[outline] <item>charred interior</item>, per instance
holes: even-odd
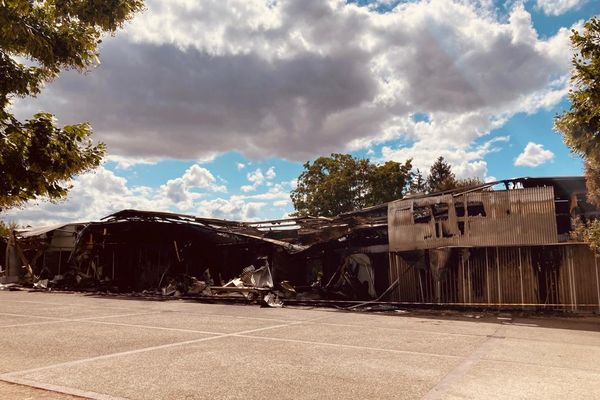
[[[110,215],[99,222],[14,232],[6,259],[17,258],[8,263],[29,266],[21,269],[13,268],[11,273],[42,287],[119,292],[139,292],[172,295],[239,296],[255,299],[260,295],[277,290],[278,295],[292,297],[347,299],[372,299],[388,287],[387,224],[386,206],[333,218],[299,218],[254,222],[238,222],[195,217],[186,215],[132,210],[126,210]],[[69,232],[70,243],[66,245],[66,254],[51,251],[56,232]]]

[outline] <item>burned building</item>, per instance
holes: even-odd
[[[581,177],[559,177],[554,178],[522,178],[490,183],[472,188],[428,195],[419,195],[391,202],[388,209],[390,262],[390,281],[398,283],[391,299],[399,302],[425,304],[467,305],[472,306],[555,308],[575,310],[600,310],[600,286],[598,261],[587,245],[570,237],[575,221],[596,218],[599,212],[586,202],[585,180]]]
[[[575,224],[596,218],[600,213],[586,201],[585,180],[581,177],[557,177],[553,178],[518,178],[440,193],[412,195],[403,199],[330,218],[318,217],[299,217],[265,221],[239,222],[152,211],[124,210],[94,222],[15,231],[7,243],[5,281],[21,280],[42,287],[164,295],[241,296],[252,300],[270,293],[310,301],[354,301],[377,300],[402,304],[576,310],[600,310],[600,266],[590,247],[571,235]]]
[[[65,226],[15,232],[7,259],[11,278],[34,282],[49,278],[52,287],[118,292],[199,294],[212,295],[242,294],[255,296],[283,285],[293,294],[303,292],[315,298],[327,297],[357,299],[371,298],[387,287],[387,206],[380,206],[333,218],[305,217],[253,222],[239,222],[152,211],[124,210],[108,216],[99,221],[82,224],[71,237],[72,241],[68,254],[56,260],[52,239],[60,236]]]
[[[63,273],[68,269],[69,259],[74,248],[78,234],[87,224],[83,223],[73,223],[35,228],[17,229],[7,238],[2,260],[4,267],[4,282],[15,282],[28,275],[34,280],[50,278]]]

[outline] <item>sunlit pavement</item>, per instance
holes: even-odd
[[[479,319],[453,316],[420,315],[413,312],[395,315],[352,313],[321,309],[263,308],[256,306],[205,304],[183,300],[162,301],[52,293],[0,292],[0,398],[29,398],[70,399],[76,396],[98,399],[352,399],[544,398],[597,399],[600,392],[600,317],[561,318],[555,317],[515,318],[490,315]]]

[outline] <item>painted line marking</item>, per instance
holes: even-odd
[[[33,317],[25,315],[18,314],[14,314],[0,313],[0,315],[7,315],[19,317],[30,318],[37,318],[50,319],[50,321],[44,321],[27,323],[6,325],[0,326],[0,329],[5,328],[11,328],[25,326],[31,326],[40,325],[61,323],[72,322],[87,322],[91,320],[107,318],[127,317],[138,316],[151,315],[158,314],[158,312],[146,312],[144,313],[136,313],[122,314],[103,316],[90,317],[80,318],[74,318],[70,319],[57,317]],[[98,321],[99,324],[103,322]]]
[[[28,379],[4,377],[0,379],[1,380],[13,384],[41,389],[47,391],[61,394],[65,394],[93,400],[128,400],[123,398],[112,396],[105,394],[68,387],[29,380]]]
[[[260,317],[253,317],[230,315],[224,314],[208,313],[187,311],[183,311],[175,309],[164,308],[154,309],[140,308],[139,311],[169,312],[194,315],[208,316],[223,317],[237,319],[262,320],[286,323],[292,321],[298,321],[296,320],[283,319]],[[135,308],[116,307],[79,304],[70,304],[62,303],[42,302],[9,300],[8,300],[3,299],[2,302],[8,302],[47,305],[53,305],[67,307],[84,307],[88,309],[97,309],[102,308],[120,310],[135,310]],[[55,318],[51,317],[32,315],[27,315],[27,317],[46,318]],[[0,311],[0,315],[3,314],[9,315],[9,314],[17,316],[19,314],[4,313]],[[197,303],[203,305],[212,306],[214,304]],[[56,310],[55,307],[50,309]],[[158,303],[162,305],[166,303]],[[316,310],[308,310],[314,312]],[[318,310],[315,312],[323,312]]]
[[[116,357],[143,353],[151,351],[171,348],[189,344],[193,344],[228,337],[233,337],[237,335],[242,335],[293,325],[297,325],[306,321],[301,321],[284,324],[276,325],[237,332],[196,339],[189,340],[154,346],[114,353],[66,362],[35,368],[25,370],[15,371],[3,374],[0,374],[0,380],[2,380],[6,377],[10,377],[61,367],[68,367],[94,361],[108,359]]]
[[[200,330],[181,328],[173,328],[167,327],[146,325],[136,324],[131,324],[114,322],[102,321],[86,320],[81,322],[96,324],[109,325],[129,327],[140,328],[145,328],[149,329],[169,331],[191,333],[196,333],[214,335],[225,335],[229,333],[225,332],[205,331]]]
[[[489,335],[485,334],[476,334],[460,333],[446,332],[432,331],[420,329],[416,329],[405,327],[389,327],[369,325],[344,324],[334,323],[317,322],[313,324],[320,325],[328,326],[345,327],[349,327],[365,329],[365,328],[372,329],[392,330],[397,331],[402,331],[418,333],[422,333],[447,336],[449,335],[453,336],[472,337],[485,337]]]
[[[500,331],[504,329],[504,325],[500,325],[492,335],[486,340],[474,351],[468,356],[456,367],[446,375],[423,397],[423,400],[434,400],[443,399],[453,385],[463,379],[472,368],[482,360],[485,354],[503,340],[498,338]]]
[[[76,307],[97,308],[105,308],[119,310],[131,310],[132,308],[112,306],[96,305],[92,306],[88,304],[72,303],[43,302],[32,301],[22,300],[18,300],[2,299],[2,302],[22,303],[29,304],[36,304],[50,306]],[[83,298],[85,297],[77,296],[77,298]],[[52,295],[57,295],[53,293]]]
[[[239,333],[231,336],[238,337],[274,341],[295,343],[302,344],[317,345],[331,347],[335,347],[359,350],[363,350],[403,354],[422,355],[446,358],[463,359],[463,356],[449,355],[425,352],[421,352],[406,350],[399,350],[365,346],[351,345],[346,344],[322,342],[302,340],[298,339],[278,338],[263,336],[248,335]]]

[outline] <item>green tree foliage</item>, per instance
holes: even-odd
[[[583,241],[589,244],[591,249],[598,255],[600,255],[600,220],[597,219],[589,221],[583,221],[580,216],[573,221],[573,225],[570,234],[571,238],[578,241]]]
[[[562,135],[566,144],[575,153],[583,157],[585,165],[585,170],[589,201],[600,208],[600,20],[594,17],[585,23],[582,32],[573,31],[571,37],[571,44],[575,51],[572,61],[572,72],[571,81],[573,88],[569,93],[570,109],[555,119],[555,127]],[[589,230],[586,234],[580,230],[580,235],[596,250],[600,249],[600,222],[594,221],[587,225]]]
[[[19,228],[19,226],[17,223],[13,222],[12,221],[7,223],[1,220],[0,221],[0,236],[6,237],[10,236],[15,229]],[[1,263],[5,260],[0,260],[0,264]]]
[[[407,160],[404,164],[392,161],[388,161],[381,165],[369,163],[368,167],[367,180],[368,187],[365,202],[365,206],[380,204],[395,200],[403,197],[406,192],[407,187],[411,181],[411,168],[412,170],[411,160]]]
[[[104,144],[94,145],[90,139],[91,127],[86,123],[58,128],[52,115],[45,113],[37,114],[24,122],[18,121],[9,110],[12,98],[38,95],[45,83],[57,77],[61,69],[87,70],[98,62],[97,47],[104,33],[113,33],[127,20],[143,7],[143,0],[0,0],[0,177],[0,209],[21,205],[24,201],[42,196],[52,199],[64,197],[68,190],[68,181],[73,175],[95,168],[101,160],[105,152]]]
[[[403,164],[391,161],[381,165],[374,164],[367,159],[359,159],[347,154],[331,154],[331,157],[321,157],[312,162],[304,163],[304,170],[298,179],[297,188],[292,191],[291,196],[297,215],[307,215],[332,217],[342,213],[386,202],[400,198],[404,195],[411,178],[411,159]]]
[[[450,164],[446,162],[442,156],[440,156],[431,167],[427,180],[427,190],[431,193],[450,190],[457,187],[457,181],[455,176],[451,169]]]
[[[484,181],[477,177],[470,177],[472,178],[457,179],[455,188],[460,189],[472,187],[479,186],[484,184]]]
[[[427,192],[427,183],[426,179],[421,171],[417,168],[412,177],[409,187],[408,191],[412,194],[423,193]]]

